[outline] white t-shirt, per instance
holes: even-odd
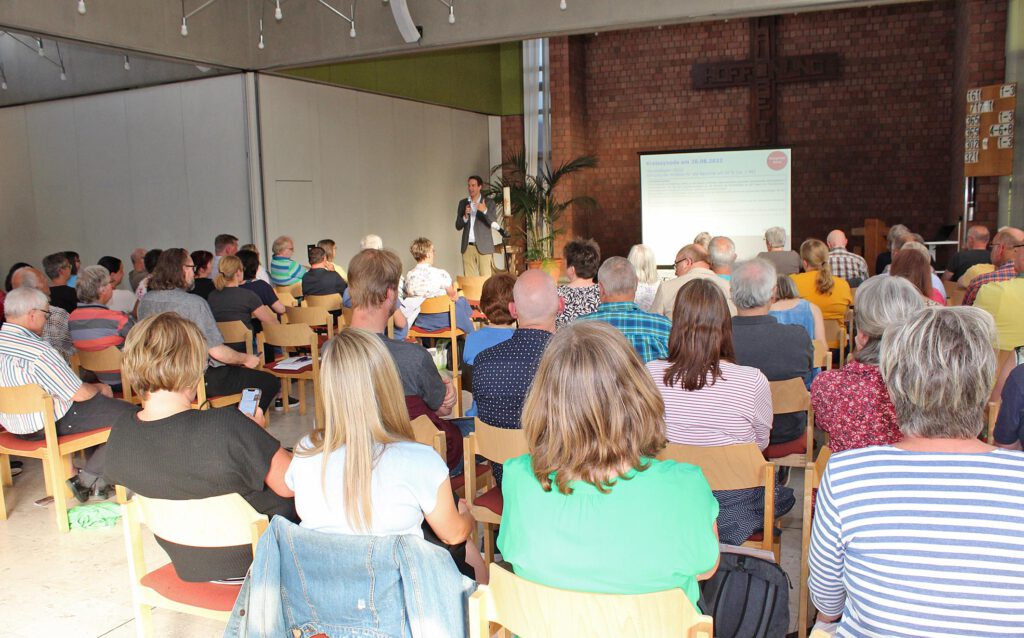
[[[411,534],[423,537],[421,525],[425,515],[435,509],[439,487],[448,476],[448,467],[433,448],[413,442],[400,442],[387,445],[376,461],[371,476],[372,527],[367,534],[376,536]],[[294,456],[285,476],[286,483],[295,493],[295,504],[303,527],[327,533],[350,534],[363,534],[351,528],[345,513],[344,494],[344,474],[346,450],[343,446],[328,456],[326,482],[327,492],[325,496],[322,479],[322,454],[311,456]],[[308,436],[296,448],[309,447]]]

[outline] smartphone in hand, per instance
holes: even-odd
[[[258,407],[261,396],[261,390],[257,388],[247,388],[243,390],[241,400],[239,404],[239,410],[244,414],[251,417],[255,415]]]

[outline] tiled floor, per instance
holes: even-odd
[[[128,638],[135,635],[123,531],[120,523],[114,528],[59,534],[56,530],[52,506],[36,507],[32,502],[44,496],[41,463],[25,458],[25,470],[6,491],[9,519],[0,523],[0,599],[3,611],[0,615],[0,635],[10,638],[49,636],[73,636],[77,638]],[[795,586],[790,595],[791,625],[795,629],[797,589],[799,566],[801,475],[795,471],[791,485],[797,492],[798,502],[786,520],[783,538],[783,566]],[[157,609],[154,614],[155,634],[162,638],[201,638],[221,636],[224,628],[220,623]],[[269,430],[290,448],[311,426],[312,417],[301,417],[294,410],[288,415],[274,413]],[[146,553],[150,566],[155,568],[167,560],[151,536],[147,536]]]

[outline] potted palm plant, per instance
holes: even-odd
[[[565,210],[574,205],[589,208],[596,206],[595,200],[584,194],[561,200],[556,194],[557,185],[568,175],[597,166],[597,159],[593,156],[581,156],[570,160],[555,168],[545,161],[539,165],[537,175],[529,175],[526,168],[526,156],[522,153],[511,154],[502,164],[493,167],[491,181],[487,186],[488,194],[503,207],[503,189],[509,187],[509,201],[511,210],[504,212],[519,220],[525,240],[525,257],[529,268],[543,268],[557,278],[563,266],[554,254],[555,238],[563,233],[564,229],[558,223]]]

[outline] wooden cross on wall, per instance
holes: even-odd
[[[776,16],[751,18],[751,54],[748,60],[694,64],[692,72],[694,89],[708,89],[743,86],[750,86],[751,132],[752,144],[756,146],[771,146],[777,144],[777,101],[776,84],[837,79],[841,78],[841,60],[839,54],[831,53],[784,57],[777,57]]]

